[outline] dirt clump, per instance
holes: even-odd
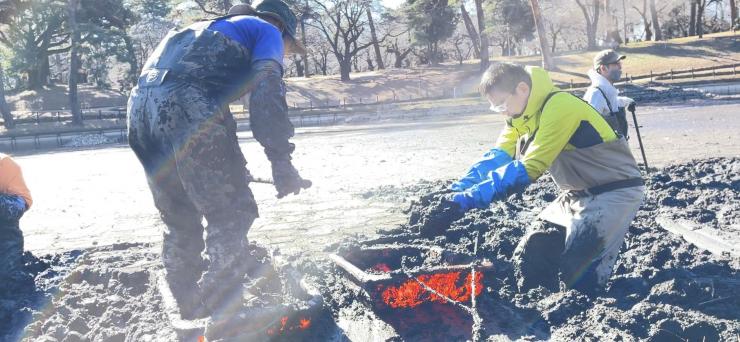
[[[83,252],[77,251],[70,251],[65,253],[38,257],[29,252],[25,252],[23,256],[23,277],[15,280],[4,279],[0,285],[0,341],[14,341],[20,339],[23,334],[24,327],[34,319],[34,313],[45,309],[46,305],[57,293],[57,287],[67,274],[70,266]]]
[[[47,303],[48,309],[35,312],[33,322],[25,328],[25,340],[34,341],[140,341],[176,340],[175,333],[168,324],[168,320],[164,312],[162,300],[156,285],[155,272],[160,269],[159,252],[150,245],[138,244],[118,244],[110,246],[101,247],[90,250],[80,257],[60,284],[53,299]]]

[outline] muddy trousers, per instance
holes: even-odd
[[[19,227],[19,220],[25,211],[25,207],[18,205],[19,201],[19,197],[15,195],[0,193],[0,279],[6,280],[10,277],[14,277],[23,265],[22,257],[24,248],[24,240],[22,232]]]
[[[236,136],[236,124],[228,110],[216,106],[195,87],[175,85],[133,89],[129,102],[129,143],[144,167],[155,204],[165,225],[162,255],[169,285],[181,309],[194,307],[202,302],[210,314],[215,314],[233,304],[240,304],[242,286],[248,262],[246,233],[258,215],[256,203],[248,186],[248,172]],[[207,221],[207,227],[202,225],[203,218]]]
[[[560,290],[560,280],[570,289],[575,289],[587,294],[595,294],[602,290],[610,277],[625,235],[642,201],[643,187],[616,190],[599,195],[582,198],[566,198],[565,194],[558,199],[560,208],[568,212],[571,216],[570,222],[561,222],[557,224],[542,220],[536,221],[521,240],[514,253],[514,261],[519,290],[523,291],[540,286],[556,291]]]

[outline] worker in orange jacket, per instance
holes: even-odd
[[[23,243],[23,236],[19,226],[19,220],[32,204],[32,200],[30,192],[24,181],[21,168],[10,156],[0,153],[0,279],[2,279],[3,287],[10,284],[17,284],[24,279],[29,279],[22,271],[22,257],[24,248]]]

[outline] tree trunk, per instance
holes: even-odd
[[[472,43],[474,58],[476,59],[480,58],[480,43],[478,34],[470,16],[464,5],[464,4],[461,0],[460,6],[462,17],[469,36]]]
[[[480,70],[482,71],[488,68],[490,63],[489,58],[489,43],[487,35],[485,32],[485,16],[482,4],[483,0],[475,0],[477,20],[478,22],[478,28],[480,43]]]
[[[696,0],[697,4],[696,23],[696,32],[699,38],[703,38],[703,22],[704,10],[705,4],[703,0]]]
[[[375,69],[375,65],[373,64],[373,60],[370,55],[369,53],[367,54],[366,55],[366,62],[368,69],[368,71],[374,71]]]
[[[655,5],[655,0],[650,0],[650,6],[651,16],[653,27],[655,41],[662,41],[663,39],[662,33],[659,22],[658,18],[658,14]]]
[[[729,0],[731,15],[731,30],[734,30],[735,28],[738,24],[738,10],[737,5],[735,0]]]
[[[76,21],[76,17],[78,2],[77,0],[69,0],[68,17],[69,28],[71,32],[70,39],[71,48],[69,52],[70,56],[69,81],[68,83],[69,97],[69,104],[71,113],[73,118],[72,123],[75,125],[83,125],[83,119],[78,98],[77,87],[77,81],[79,70],[78,47],[80,36]]]
[[[696,8],[697,4],[695,0],[690,0],[690,7],[689,28],[689,36],[694,36],[696,33]]]
[[[598,0],[593,0],[594,13],[592,21],[592,35],[591,33],[592,40],[591,44],[592,48],[596,48],[596,39],[598,28],[598,24],[600,17],[600,4]]]
[[[45,52],[39,50],[35,63],[35,67],[28,71],[28,88],[34,90],[38,90],[49,84],[50,66],[48,61],[48,57]]]
[[[652,40],[653,34],[652,30],[651,29],[651,23],[646,19],[644,20],[645,32],[645,41],[649,41]]]
[[[545,31],[544,25],[541,14],[539,5],[538,0],[530,0],[530,3],[532,10],[535,22],[537,28],[537,32],[539,40],[542,57],[542,65],[544,69],[549,70],[554,70],[555,66],[554,62],[550,54],[550,50]]]
[[[303,52],[301,55],[301,59],[302,59],[305,71],[305,77],[309,77],[310,72],[309,65],[308,53],[306,47],[305,20],[306,16],[305,11],[301,16],[300,24],[301,32],[301,41],[304,47]],[[308,4],[308,0],[305,0],[305,8],[309,8]]]
[[[340,71],[340,77],[341,81],[348,81],[350,80],[351,64],[351,60],[349,59],[343,59],[339,61]]]
[[[596,48],[596,38],[598,26],[598,21],[600,13],[600,9],[599,0],[593,0],[593,15],[590,14],[588,10],[588,5],[585,0],[582,4],[580,0],[575,0],[581,11],[583,15],[586,22],[587,49],[592,50]]]
[[[15,123],[13,118],[12,113],[6,101],[5,95],[4,82],[4,71],[0,64],[0,112],[4,121],[4,125],[7,129],[11,129],[15,127]]]
[[[296,58],[298,57],[293,57],[293,60],[296,67],[296,73],[297,77],[304,77],[308,70],[305,69],[302,59]]]
[[[611,5],[610,0],[604,0],[604,14],[606,22],[604,36],[604,41],[608,41],[611,36],[611,35],[614,30],[613,26],[615,21],[614,22],[614,17],[615,17],[611,10]]]
[[[380,70],[385,69],[385,67],[382,59],[382,55],[380,50],[380,46],[378,41],[374,24],[371,11],[369,7],[366,9],[371,36],[375,53],[377,68]]]
[[[626,0],[622,0],[623,14],[623,29],[624,38],[623,40],[626,45],[628,42],[627,21],[626,4]]]

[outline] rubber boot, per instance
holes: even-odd
[[[560,229],[552,228],[544,230],[538,230],[530,233],[522,239],[514,254],[515,274],[517,278],[517,285],[520,292],[525,292],[530,289],[540,286],[544,287],[553,292],[559,291],[559,272],[560,258],[564,248],[564,235]]]

